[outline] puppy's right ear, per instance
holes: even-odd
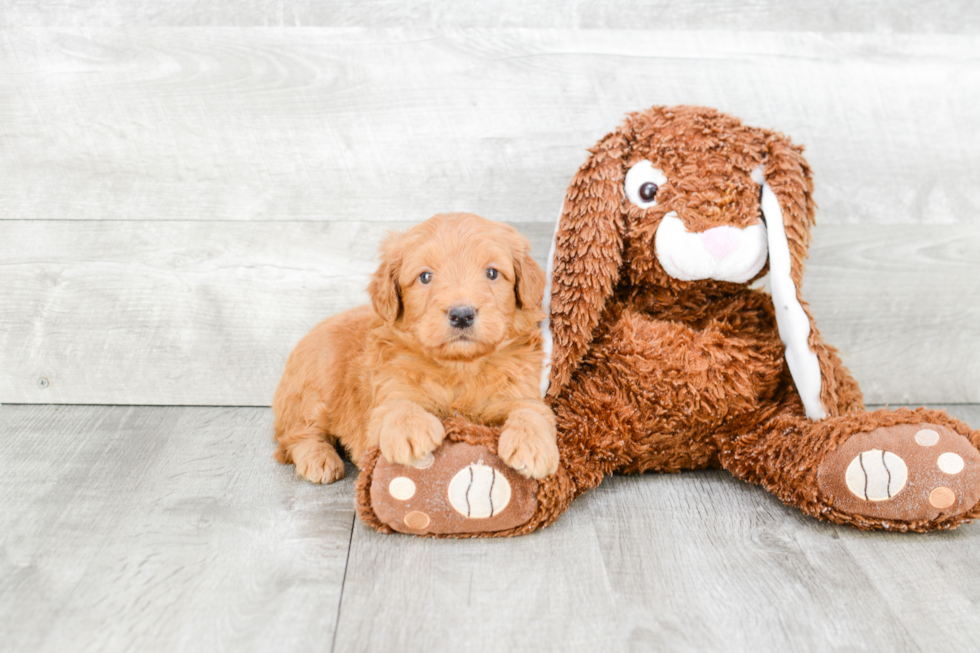
[[[508,226],[507,230],[510,243],[515,274],[515,298],[519,309],[531,309],[540,307],[543,297],[545,286],[545,273],[531,255],[529,240]]]
[[[401,244],[403,234],[399,232],[390,232],[379,249],[381,263],[371,279],[368,289],[375,312],[388,323],[393,323],[400,316],[403,309],[400,288],[398,282],[402,260],[403,248]]]

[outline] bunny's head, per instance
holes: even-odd
[[[780,336],[786,346],[787,361],[810,418],[820,418],[826,414],[820,402],[820,369],[807,340],[815,330],[808,310],[799,293],[814,215],[811,173],[799,147],[777,132],[743,125],[738,119],[704,107],[657,107],[628,115],[624,123],[594,146],[568,188],[553,245],[549,267],[549,319],[544,333],[552,361],[542,380],[542,391],[554,397],[566,384],[588,348],[606,304],[620,283],[682,292],[689,285],[723,282],[748,285],[769,271]]]

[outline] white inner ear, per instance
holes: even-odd
[[[760,272],[767,260],[767,228],[761,222],[742,229],[728,226],[715,227],[704,232],[688,232],[676,212],[672,211],[665,215],[655,234],[655,252],[658,260],[668,275],[679,280],[690,281],[709,279],[739,283],[747,282]]]
[[[803,403],[807,417],[813,420],[823,419],[827,414],[820,401],[822,383],[818,357],[809,347],[810,322],[798,299],[797,290],[790,273],[791,259],[781,210],[777,197],[763,177],[760,169],[753,173],[753,179],[762,186],[761,208],[768,227],[770,282],[772,298],[775,307],[778,331],[785,346],[785,357],[793,379]]]
[[[542,398],[546,396],[550,383],[550,373],[552,365],[553,339],[550,323],[550,304],[552,293],[552,283],[557,235],[563,209],[563,205],[556,223],[547,263],[545,288],[542,303],[542,307],[545,317],[540,326],[543,340],[544,355],[540,385],[540,390]]]

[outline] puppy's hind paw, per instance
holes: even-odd
[[[292,450],[292,458],[295,464],[297,475],[313,483],[329,484],[344,478],[345,474],[344,464],[333,445],[327,442],[319,441],[298,443]]]

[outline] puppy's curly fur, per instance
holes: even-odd
[[[329,483],[344,477],[344,466],[334,446],[338,439],[356,465],[373,445],[390,461],[406,465],[423,458],[438,446],[446,435],[441,419],[460,415],[479,423],[502,427],[498,447],[502,460],[527,476],[541,478],[554,472],[559,463],[554,416],[540,398],[538,386],[543,355],[539,322],[545,317],[540,307],[545,283],[544,273],[529,255],[529,242],[509,226],[462,213],[438,215],[404,233],[392,233],[381,247],[382,262],[368,287],[373,302],[325,320],[304,337],[290,356],[274,398],[276,459],[285,464],[295,463],[297,474],[315,483]]]

